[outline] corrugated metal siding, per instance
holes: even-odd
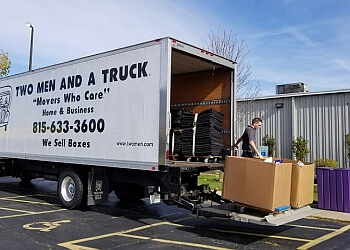
[[[337,161],[340,167],[348,167],[345,148],[345,135],[350,133],[349,123],[350,113],[349,107],[350,99],[350,91],[342,92],[337,91],[333,93],[300,95],[282,96],[283,97],[276,96],[272,98],[260,98],[250,102],[243,100],[238,100],[238,119],[236,139],[241,136],[245,128],[255,116],[263,119],[263,125],[261,129],[257,131],[256,137],[257,145],[261,145],[263,136],[268,135],[276,138],[276,147],[275,156],[286,158],[293,158],[291,143],[294,138],[301,136],[308,140],[310,152],[306,161],[313,161],[319,158],[329,158]],[[283,108],[276,108],[276,103],[283,103]]]
[[[348,103],[350,99],[350,93],[339,93],[335,94],[319,95],[314,96],[296,97],[297,121],[298,119],[297,134],[294,136],[302,136],[308,140],[311,153],[309,155],[308,160],[314,160],[318,158],[327,158],[337,160],[340,166],[341,167],[345,167],[347,162],[345,148],[345,136],[349,131],[349,114]]]

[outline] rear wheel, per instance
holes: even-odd
[[[84,188],[83,181],[82,177],[77,174],[74,170],[68,169],[67,169],[60,174],[58,182],[58,194],[61,202],[63,206],[69,209],[73,209],[81,206],[84,195]]]
[[[26,184],[31,182],[31,181],[33,178],[28,175],[21,175],[20,178],[21,182]]]
[[[137,184],[123,183],[119,183],[116,185],[114,185],[114,191],[119,200],[126,202],[135,202],[141,200],[143,197],[144,199],[144,190],[143,186]]]

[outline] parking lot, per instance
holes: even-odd
[[[350,246],[350,234],[348,230],[350,226],[342,223],[305,218],[280,227],[263,226],[238,222],[226,219],[197,217],[187,210],[178,207],[161,204],[152,205],[145,199],[136,204],[126,204],[119,201],[114,194],[110,194],[110,202],[103,205],[91,207],[85,210],[66,210],[59,203],[56,191],[56,183],[39,179],[33,180],[31,184],[23,185],[18,178],[0,177],[0,228],[1,232],[0,249],[116,249],[155,248],[164,249],[171,248],[194,249],[262,249],[280,248],[291,249],[305,249],[309,248],[320,249],[344,249]]]

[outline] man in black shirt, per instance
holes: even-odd
[[[243,150],[242,157],[248,157],[252,158],[256,155],[260,158],[262,157],[256,146],[255,141],[255,136],[256,130],[260,128],[262,126],[262,122],[261,118],[254,118],[252,121],[251,125],[248,125],[243,134],[237,141],[233,147],[238,148],[239,143],[243,141],[242,150]]]

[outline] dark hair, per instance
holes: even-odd
[[[262,119],[260,118],[255,118],[252,120],[252,124],[254,124],[260,122],[262,123]]]

